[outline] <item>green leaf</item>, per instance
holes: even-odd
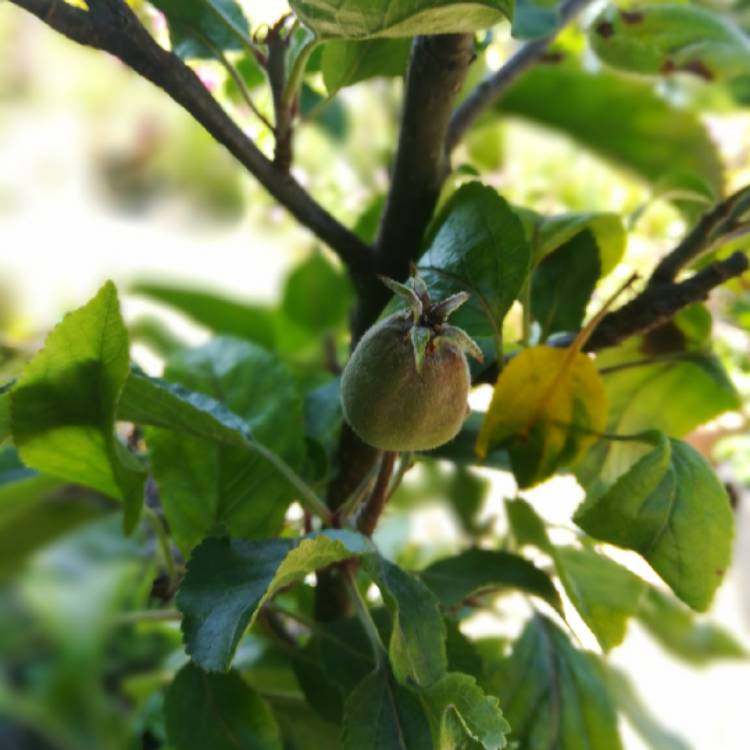
[[[445,628],[437,598],[418,578],[379,556],[373,555],[365,560],[365,568],[380,590],[386,605],[392,614],[393,624],[389,647],[390,662],[397,678],[401,683],[426,686],[438,680],[445,674],[447,665]]]
[[[28,466],[51,476],[90,487],[112,498],[123,501],[126,531],[132,531],[137,524],[143,500],[144,473],[136,457],[130,454],[115,434],[116,407],[129,370],[129,346],[127,333],[121,315],[116,288],[108,281],[89,303],[64,317],[47,338],[45,346],[27,366],[11,393],[11,419],[14,442],[24,463]]]
[[[348,558],[372,553],[373,549],[368,539],[352,532],[342,531],[325,531],[295,540],[279,539],[262,541],[209,538],[194,550],[177,597],[177,606],[184,615],[182,626],[186,648],[195,663],[204,669],[214,671],[228,669],[239,641],[247,627],[251,625],[261,606],[280,589],[301,580],[309,573]]]
[[[703,352],[655,352],[647,340],[638,340],[602,353],[597,359],[610,404],[606,431],[615,434],[637,434],[646,430],[656,429],[679,438],[722,413],[739,407],[741,402],[735,387],[717,358]],[[644,453],[642,446],[636,443],[604,440],[597,444],[578,470],[579,478],[585,485],[597,477],[605,481],[613,481]],[[677,348],[682,349],[684,333],[677,331]],[[647,362],[660,356],[674,356],[672,360]],[[629,367],[629,363],[642,363],[636,367]]]
[[[434,746],[442,750],[453,750],[458,747],[455,742],[455,730],[453,719],[455,718],[464,735],[476,741],[486,750],[499,750],[507,745],[506,737],[510,731],[510,726],[504,718],[497,698],[488,695],[478,686],[474,677],[459,673],[451,673],[446,675],[436,683],[424,689],[421,695],[433,728],[434,736],[438,739]]]
[[[197,424],[188,426],[187,434],[174,429],[148,428],[145,434],[151,456],[153,475],[159,486],[161,502],[175,539],[182,550],[187,552],[214,528],[236,536],[267,537],[279,532],[285,511],[297,492],[264,457],[252,452],[244,445],[235,447],[192,436],[204,426],[210,434],[216,426],[211,424],[212,412],[209,407]],[[292,466],[301,467],[304,461],[303,417],[302,404],[291,376],[273,355],[248,342],[218,337],[202,347],[179,351],[169,360],[165,372],[167,378],[222,402],[240,420],[234,430],[248,433]],[[183,420],[169,427],[185,428]],[[150,423],[156,420],[153,415],[146,417]]]
[[[618,733],[616,715],[605,688],[587,654],[575,649],[566,635],[549,619],[536,614],[529,622],[515,644],[510,658],[497,675],[489,680],[497,686],[497,693],[506,718],[512,727],[511,741],[517,741],[519,750],[554,747],[558,750],[579,750],[584,747],[594,750],[622,750],[622,745]]]
[[[590,493],[573,518],[579,526],[594,537],[639,552],[680,598],[693,608],[700,611],[707,609],[730,561],[734,523],[729,500],[722,485],[705,459],[686,443],[657,434],[652,450],[640,459],[603,494]]]
[[[43,476],[23,466],[18,460],[15,449],[8,447],[0,451],[0,580],[9,578],[17,573],[20,565],[30,554],[76,527],[103,514],[108,510],[102,499],[80,488],[66,486],[58,480]]]
[[[10,381],[12,382],[0,385],[0,445],[2,445],[7,439],[11,437],[10,393],[15,381]]]
[[[216,57],[215,51],[243,49],[243,38],[249,39],[249,25],[241,6],[236,0],[148,0],[156,7],[164,13],[168,22],[173,51],[182,58],[187,59],[197,58],[204,59]]]
[[[552,332],[577,331],[585,318],[586,310],[601,272],[597,245],[591,232],[586,230],[546,256],[534,270],[531,282],[531,315],[541,326],[541,339],[546,340]]]
[[[540,597],[556,609],[561,610],[561,605],[558,593],[549,577],[525,558],[508,552],[487,550],[472,548],[456,556],[437,561],[421,572],[420,576],[423,582],[435,593],[443,606],[449,608],[459,607],[468,597],[505,588],[515,589]]]
[[[472,32],[494,25],[504,19],[512,16],[512,0],[346,0],[342,3],[338,0],[291,0],[290,5],[297,16],[321,38],[363,39],[377,37],[393,37],[431,34]]]
[[[540,262],[556,249],[561,248],[580,234],[589,231],[593,236],[598,252],[602,276],[606,276],[615,268],[622,258],[627,244],[627,235],[621,216],[617,214],[604,212],[579,212],[558,214],[550,216],[533,215],[532,242],[534,262]]]
[[[638,620],[662,646],[676,656],[696,665],[701,665],[724,659],[748,659],[748,652],[729,632],[717,625],[697,618],[693,612],[668,595],[650,586],[637,613]]]
[[[620,70],[649,75],[666,75],[678,72],[690,73],[706,80],[739,76],[750,72],[750,38],[725,14],[688,4],[657,4],[626,11],[612,6],[604,10],[591,27],[589,38],[592,48],[600,59],[608,65]]]
[[[461,466],[479,463],[475,449],[476,443],[486,416],[485,412],[472,411],[465,421],[458,435],[450,442],[426,454],[431,458],[440,458],[449,460]],[[489,450],[486,458],[481,461],[482,466],[496,468],[506,471],[510,470],[510,459],[506,450],[494,448]]]
[[[510,527],[516,544],[522,547],[526,545],[535,546],[551,555],[553,550],[544,523],[528,502],[522,499],[506,500],[506,510]]]
[[[300,91],[299,102],[299,108],[300,116],[309,123],[316,125],[331,139],[343,144],[347,134],[348,123],[347,118],[347,112],[341,100],[337,98],[330,99],[325,97],[306,83],[303,83]]]
[[[268,310],[260,306],[248,304],[216,294],[189,287],[143,281],[134,284],[128,289],[131,293],[143,296],[169,306],[216,333],[234,336],[252,341],[268,348],[273,348],[274,344],[273,324]]]
[[[656,183],[669,173],[685,173],[699,176],[714,189],[720,192],[723,180],[721,162],[716,148],[698,117],[691,112],[672,106],[656,95],[649,83],[628,79],[606,71],[588,72],[570,65],[539,65],[523,75],[500,100],[497,108],[504,113],[517,115],[562,132],[600,155],[629,170],[650,183]],[[559,106],[559,91],[565,91],[566,107]]]
[[[560,17],[558,5],[558,0],[515,0],[515,5],[512,26],[512,36],[517,39],[536,39],[548,36],[558,28],[560,21]]]
[[[286,280],[283,297],[282,308],[287,317],[300,327],[312,333],[324,333],[345,323],[353,298],[352,288],[345,275],[337,269],[318,251],[313,253],[293,270]]]
[[[555,548],[554,558],[560,579],[569,598],[605,652],[618,645],[624,640],[628,619],[638,611],[640,601],[646,590],[646,583],[638,577],[609,558],[587,549],[579,549],[571,547]]]
[[[467,291],[473,296],[453,317],[452,322],[474,338],[497,341],[504,317],[521,290],[529,272],[530,250],[520,221],[504,199],[492,188],[473,182],[459,188],[443,209],[440,223],[434,233],[429,247],[419,261],[419,270],[434,299],[442,299],[461,291]]]
[[[607,403],[603,384],[593,361],[582,352],[543,345],[524,349],[504,367],[495,385],[492,400],[477,441],[477,455],[482,458],[495,448],[506,448],[510,455],[514,475],[520,487],[532,486],[547,478],[559,468],[574,465],[595,441],[595,435],[603,431],[606,421]]]
[[[372,78],[401,76],[405,70],[411,43],[411,39],[377,39],[365,41],[334,40],[325,44],[322,55],[322,74],[328,95],[332,96],[341,89]]]
[[[680,737],[662,725],[643,702],[636,689],[624,671],[616,668],[610,664],[601,662],[600,667],[606,681],[607,687],[619,710],[638,733],[651,750],[691,750],[690,746]]]
[[[207,674],[194,665],[189,663],[182,668],[166,692],[164,710],[168,740],[175,750],[274,750],[283,750],[278,726],[270,709],[258,694],[249,687],[238,673],[234,671],[224,674]]]
[[[372,672],[353,690],[346,701],[343,724],[343,750],[434,750],[428,722],[423,709],[416,695],[411,689],[398,684],[386,668],[382,667]]]

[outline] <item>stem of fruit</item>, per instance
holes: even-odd
[[[389,451],[383,454],[377,480],[370,496],[364,505],[357,521],[357,527],[361,533],[371,536],[375,529],[389,496],[390,480],[398,453]]]

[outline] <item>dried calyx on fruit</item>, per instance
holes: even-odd
[[[398,312],[373,325],[360,340],[344,370],[341,383],[342,403],[345,419],[362,440],[379,449],[391,451],[413,451],[433,449],[451,440],[458,432],[468,412],[467,400],[471,382],[466,353],[482,361],[482,351],[464,330],[446,323],[447,317],[469,299],[469,294],[462,291],[436,303],[431,300],[425,283],[415,272],[405,285],[385,277],[380,277],[384,284],[409,305],[407,310]]]

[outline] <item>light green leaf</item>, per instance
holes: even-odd
[[[739,407],[740,399],[734,386],[718,359],[701,351],[680,351],[684,343],[685,333],[672,329],[677,337],[676,351],[661,353],[647,340],[640,339],[602,353],[597,359],[610,404],[606,431],[615,434],[637,434],[645,430],[658,429],[673,437],[681,437],[722,413]],[[578,471],[580,480],[586,485],[596,478],[610,482],[622,474],[644,451],[643,445],[631,442],[600,441],[585,459]],[[641,363],[631,368],[629,363]],[[668,358],[659,362],[659,356]],[[654,357],[653,365],[647,362]]]
[[[512,16],[513,0],[343,0],[291,0],[290,5],[297,16],[322,38],[366,39],[376,37],[391,37],[472,32],[494,25]]]
[[[701,665],[724,659],[747,659],[749,655],[745,648],[727,631],[718,625],[700,619],[690,610],[668,595],[650,586],[637,613],[638,620],[662,646],[676,656],[696,665]]]
[[[504,199],[492,188],[473,182],[459,188],[442,210],[439,223],[432,236],[429,247],[419,260],[419,272],[429,287],[432,298],[442,299],[461,291],[468,291],[472,297],[452,318],[453,323],[464,330],[473,338],[497,341],[504,317],[519,293],[528,275],[530,263],[530,250],[520,221]]]
[[[353,690],[346,701],[343,724],[343,750],[433,750],[429,725],[423,709],[415,693],[407,687],[398,684],[386,668],[382,667],[372,672]]]
[[[438,680],[445,674],[447,661],[445,641],[446,637],[445,628],[437,598],[418,578],[379,556],[371,556],[365,560],[365,568],[380,590],[386,605],[392,614],[393,625],[389,647],[390,663],[397,678],[401,683],[426,686]]]
[[[600,155],[629,170],[650,183],[657,183],[667,173],[683,173],[698,176],[720,193],[723,180],[721,162],[716,147],[696,115],[689,111],[678,109],[657,96],[649,83],[628,79],[605,71],[589,72],[567,65],[539,65],[522,76],[500,100],[497,108],[505,114],[514,114],[562,132]],[[559,106],[559,91],[565,91],[566,107]]]
[[[277,539],[262,541],[208,538],[194,550],[177,596],[177,606],[184,615],[182,627],[186,648],[195,663],[205,670],[219,671],[228,669],[239,641],[247,627],[251,625],[261,606],[280,589],[301,580],[309,573],[348,558],[373,553],[373,547],[366,538],[352,532],[330,530],[298,539]]]
[[[591,550],[568,547],[554,549],[554,559],[560,579],[569,598],[605,652],[618,645],[624,640],[628,619],[638,611],[640,601],[646,590],[646,585],[644,581],[609,558]]]
[[[40,475],[21,465],[12,446],[0,450],[0,579],[5,579],[17,574],[20,565],[31,553],[76,527],[105,513],[109,510],[102,498],[79,487],[66,487],[61,481]]]
[[[497,698],[486,694],[477,684],[475,678],[462,673],[451,673],[446,675],[436,683],[424,689],[421,695],[433,728],[434,736],[438,739],[434,746],[442,750],[457,750],[455,724],[458,723],[464,736],[476,741],[484,750],[499,750],[507,745],[506,737],[512,729],[504,718]]]
[[[522,499],[506,500],[506,509],[509,525],[516,543],[521,547],[528,545],[535,546],[541,550],[551,554],[553,549],[546,530],[544,523],[528,502]]]
[[[248,304],[225,296],[190,287],[146,281],[141,281],[132,285],[129,291],[164,304],[184,314],[192,320],[219,334],[225,334],[248,340],[269,348],[274,347],[274,329],[269,311],[261,306]]]
[[[221,401],[233,416],[224,418],[218,426],[212,420],[216,412],[206,403],[207,410],[198,417],[198,424],[185,426],[191,417],[181,419],[169,429],[147,428],[145,435],[151,456],[153,475],[159,486],[162,505],[177,543],[186,553],[212,530],[217,529],[242,537],[266,537],[278,533],[285,511],[297,492],[266,459],[242,445],[235,447],[222,444],[224,437],[235,440],[249,434],[292,466],[301,467],[304,461],[304,448],[302,404],[291,376],[275,356],[248,342],[226,338],[218,338],[199,348],[178,351],[168,362],[164,375],[170,380]],[[215,431],[221,432],[220,442],[192,437],[204,428],[210,439]],[[238,416],[234,435],[225,433],[226,419],[231,423]],[[156,415],[145,415],[148,422],[156,422]]]
[[[175,750],[268,750],[283,750],[278,726],[269,707],[257,693],[253,691],[235,670],[225,674],[207,674],[190,662],[182,668],[166,692],[164,710],[168,740]]]
[[[314,252],[291,272],[286,281],[283,297],[282,308],[289,319],[302,328],[312,333],[324,333],[344,323],[353,300],[352,288],[345,275],[337,269],[319,252]]]
[[[666,75],[678,72],[690,73],[706,80],[739,76],[750,72],[750,40],[726,14],[688,4],[665,4],[647,5],[633,10],[619,10],[613,6],[607,8],[592,25],[589,37],[592,48],[601,60],[612,67],[625,71],[649,75]]]
[[[173,51],[179,56],[186,59],[197,58],[216,58],[215,50],[242,49],[244,43],[242,39],[249,39],[249,25],[241,6],[236,0],[148,0],[156,7],[164,13],[168,21]]]
[[[326,43],[323,50],[321,68],[328,95],[332,96],[342,88],[376,77],[393,77],[402,75],[405,70],[411,43],[409,38],[403,39],[377,39],[365,41],[334,40]]]
[[[734,522],[726,491],[704,458],[686,443],[657,434],[652,450],[640,459],[604,493],[590,493],[573,518],[579,526],[594,537],[639,552],[682,600],[694,609],[702,611],[708,608],[730,562]]]
[[[531,619],[515,644],[510,658],[489,681],[495,688],[505,715],[512,728],[510,740],[518,743],[519,750],[554,747],[558,750],[579,750],[584,747],[594,750],[623,750],[618,732],[616,714],[606,690],[588,655],[575,649],[566,635],[547,618],[537,615]]]
[[[562,609],[559,596],[551,580],[546,574],[523,557],[507,552],[473,548],[453,557],[440,560],[430,565],[420,573],[420,578],[437,596],[443,606],[450,608],[459,607],[468,597],[499,590],[514,589],[540,597],[556,609]]]
[[[602,277],[608,275],[619,263],[624,253],[627,241],[627,236],[621,216],[617,214],[604,212],[579,212],[535,217],[532,242],[534,259],[537,263],[555,250],[561,247],[578,235],[589,230],[593,236],[598,250]]]
[[[129,453],[115,433],[115,409],[129,370],[129,343],[114,285],[109,281],[89,303],[66,316],[49,335],[43,348],[27,366],[11,393],[11,421],[14,441],[24,464],[48,475],[90,487],[113,498],[124,502],[126,532],[132,531],[138,521],[143,500],[144,473],[136,457]]]

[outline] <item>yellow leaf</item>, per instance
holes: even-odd
[[[538,346],[521,351],[503,370],[496,384],[491,404],[484,421],[476,446],[477,455],[483,460],[491,449],[500,447],[508,449],[514,474],[521,487],[528,487],[545,479],[560,467],[573,465],[605,429],[607,410],[606,394],[602,380],[592,360],[574,348],[564,349],[546,346]]]

